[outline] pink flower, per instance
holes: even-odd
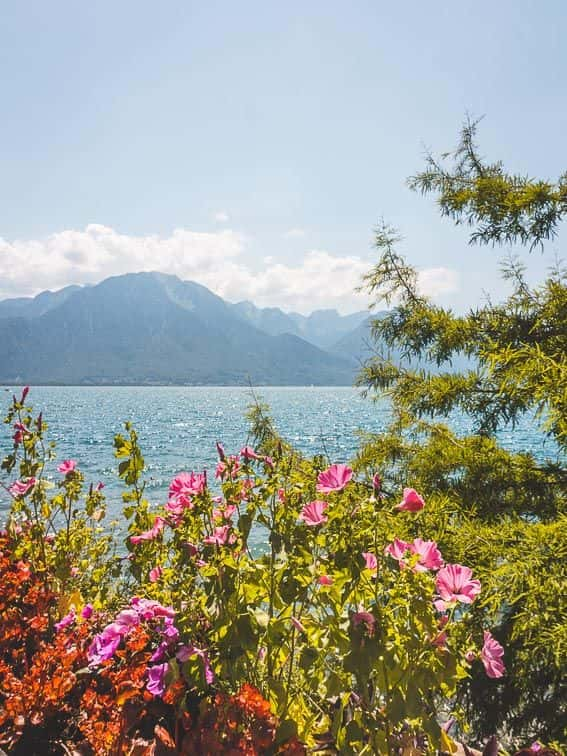
[[[369,570],[373,572],[376,572],[378,568],[378,564],[376,556],[370,552],[365,552],[361,555],[365,558],[365,569]]]
[[[318,584],[321,585],[328,586],[333,584],[333,580],[330,576],[326,575],[321,575],[318,579]]]
[[[203,539],[203,543],[207,544],[220,546],[225,545],[231,545],[236,541],[236,537],[234,533],[231,533],[231,526],[227,524],[221,527],[215,528],[212,535],[208,536]]]
[[[465,653],[464,657],[467,662],[467,663],[471,664],[475,661],[477,657],[477,654],[473,649],[469,650]]]
[[[175,612],[172,607],[164,607],[158,601],[137,597],[133,597],[131,600],[131,605],[139,617],[144,620],[153,619],[158,617],[173,618],[175,617]]]
[[[149,573],[149,578],[150,582],[154,583],[158,581],[162,575],[162,568],[159,566],[155,566],[157,567],[152,568]]]
[[[216,443],[216,447],[219,458],[219,460],[224,461],[225,457],[225,452],[224,447],[221,442],[217,441]]]
[[[64,461],[58,466],[57,471],[65,475],[69,473],[74,471],[76,467],[76,460],[69,459]]]
[[[169,502],[188,508],[192,508],[191,496],[203,494],[206,487],[206,479],[204,474],[197,474],[193,472],[182,472],[172,480],[169,489]]]
[[[131,543],[135,545],[140,543],[140,542],[153,540],[163,531],[165,524],[165,520],[159,516],[155,516],[154,523],[151,529],[140,534],[132,536],[130,538]]]
[[[104,489],[105,485],[103,482],[99,481],[94,489],[98,492],[102,491]]]
[[[148,668],[148,681],[146,687],[151,694],[155,696],[162,696],[165,691],[165,677],[168,670],[168,662],[161,663]]]
[[[408,542],[396,538],[393,543],[388,545],[385,550],[385,553],[391,556],[399,562],[401,567],[406,566],[404,559],[407,555],[407,553],[412,551],[412,545]]]
[[[213,519],[218,520],[225,520],[230,521],[232,517],[237,510],[237,507],[234,505],[227,505],[223,508],[217,508],[213,509],[212,514]]]
[[[70,576],[72,577],[76,577],[80,575],[80,571],[78,567],[76,566],[72,566],[70,570]]]
[[[93,613],[93,608],[92,604],[88,603],[83,607],[83,608],[81,612],[81,617],[84,619],[90,619]]]
[[[240,455],[246,463],[252,460],[259,460],[264,459],[256,453],[252,447],[248,446],[244,446],[240,451]]]
[[[282,503],[285,501],[285,489],[283,488],[279,488],[277,492],[277,497],[279,502]]]
[[[365,610],[363,606],[360,605],[357,612],[354,613],[351,618],[354,629],[362,625],[371,637],[374,633],[376,620],[373,614]]]
[[[26,495],[35,485],[37,481],[33,476],[26,481],[22,481],[18,480],[13,483],[8,489],[10,493],[13,497],[22,497]]]
[[[16,445],[23,441],[25,435],[31,433],[26,426],[20,422],[16,422],[14,425],[15,432],[13,436],[13,439]]]
[[[414,571],[419,571],[436,570],[442,567],[443,563],[443,559],[435,541],[424,541],[420,538],[416,538],[410,547],[413,553],[419,555],[419,560],[413,567]]]
[[[198,553],[198,549],[194,544],[190,542],[185,542],[184,546],[188,553],[189,557],[194,557],[199,554]]]
[[[238,471],[240,467],[238,460],[233,454],[220,460],[216,466],[215,477],[218,479],[224,480],[228,476],[233,479],[237,477]]]
[[[402,501],[395,508],[399,510],[414,512],[420,511],[424,507],[425,503],[422,497],[412,488],[404,488]]]
[[[353,474],[352,469],[343,464],[333,464],[325,471],[319,473],[316,489],[318,493],[327,493],[343,490],[348,483],[352,478]]]
[[[328,517],[323,514],[328,506],[328,503],[324,501],[315,500],[304,506],[299,516],[300,520],[304,521],[307,526],[317,526],[327,521]]]
[[[449,603],[456,601],[467,604],[471,604],[481,592],[481,585],[479,581],[472,578],[472,571],[470,568],[456,564],[449,564],[438,571],[436,582],[436,588],[439,595],[442,600]]]
[[[432,644],[439,648],[446,648],[447,636],[446,632],[442,631],[430,641]]]
[[[248,497],[251,490],[252,491],[254,487],[254,481],[250,479],[246,479],[242,481],[242,485],[240,493],[240,496],[243,501],[248,501]]]
[[[492,636],[490,632],[484,631],[484,644],[481,653],[481,659],[484,665],[488,677],[493,678],[499,678],[503,676],[505,672],[505,667],[502,660],[504,654],[504,650],[500,643]]]
[[[291,618],[291,622],[293,626],[298,632],[305,633],[305,629],[302,623],[298,619],[293,616]]]
[[[381,488],[382,482],[380,475],[377,473],[373,476],[372,481],[372,485],[375,492],[375,494],[379,492]]]

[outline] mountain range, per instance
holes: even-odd
[[[87,385],[112,384],[252,385],[351,385],[358,368],[368,330],[369,311],[342,316],[334,310],[319,310],[308,316],[284,312],[278,308],[259,308],[250,302],[229,303],[199,284],[161,273],[134,273],[109,278],[94,286],[70,286],[55,292],[44,292],[35,297],[0,301],[0,383],[71,384]]]

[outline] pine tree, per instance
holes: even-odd
[[[490,627],[506,648],[507,677],[487,682],[480,668],[473,667],[473,679],[463,683],[462,703],[479,737],[499,731],[525,742],[525,738],[564,739],[566,722],[567,616],[564,581],[567,552],[567,532],[565,515],[567,424],[567,274],[559,263],[535,289],[527,285],[520,257],[507,258],[501,270],[514,289],[504,303],[483,303],[463,316],[436,305],[418,291],[416,270],[396,249],[398,234],[384,224],[375,232],[379,261],[366,277],[365,286],[378,300],[395,305],[387,314],[375,319],[371,328],[378,353],[364,366],[357,383],[373,396],[390,398],[393,419],[384,435],[366,437],[357,459],[358,470],[379,470],[391,491],[408,484],[422,492],[429,502],[419,529],[438,541],[446,560],[472,563],[483,584],[483,599],[475,611],[478,627]],[[555,184],[506,173],[502,164],[484,162],[475,143],[477,122],[465,122],[457,149],[441,158],[427,157],[425,170],[408,180],[411,189],[436,196],[441,215],[471,227],[470,244],[516,245],[534,253],[556,235],[567,208],[567,172]],[[532,418],[550,438],[549,458],[541,461],[528,451],[508,452],[498,443],[497,431],[523,417]],[[450,430],[448,419],[453,412],[469,418],[472,431],[463,437]],[[469,368],[456,373],[451,365],[465,356]],[[401,365],[388,358],[391,351],[408,357]]]

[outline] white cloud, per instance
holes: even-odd
[[[292,228],[287,231],[283,234],[284,238],[302,238],[305,236],[305,232],[303,229],[299,228]]]
[[[455,270],[443,267],[425,269],[419,272],[418,277],[418,288],[421,294],[434,298],[438,297],[445,294],[450,294],[459,290],[459,274]]]
[[[246,237],[232,230],[202,233],[177,228],[168,236],[133,236],[122,234],[106,226],[91,224],[81,231],[65,230],[41,240],[18,240],[11,242],[0,239],[0,299],[18,296],[32,296],[46,289],[54,290],[70,284],[96,283],[107,277],[128,272],[157,270],[201,283],[229,301],[248,299],[260,306],[275,306],[307,313],[322,307],[334,307],[343,312],[364,308],[370,302],[365,295],[353,292],[370,266],[368,261],[358,256],[335,256],[324,250],[309,250],[300,263],[290,265],[267,256],[257,270],[244,259]],[[445,268],[424,270],[420,276],[421,290],[434,296],[456,290],[457,282],[456,272]]]
[[[214,214],[214,220],[219,223],[227,223],[230,219],[230,217],[228,213],[224,211],[219,211]]]

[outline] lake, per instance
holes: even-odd
[[[122,430],[124,421],[129,420],[135,425],[146,462],[148,485],[146,492],[150,501],[163,504],[170,479],[179,471],[207,469],[212,472],[217,462],[215,440],[222,441],[228,453],[237,452],[246,443],[248,431],[244,413],[252,401],[251,389],[236,387],[52,387],[32,387],[28,399],[37,411],[41,409],[49,426],[48,438],[57,442],[58,459],[76,458],[88,482],[104,481],[109,499],[109,510],[119,512],[121,486],[116,477],[117,462],[113,453],[113,435]],[[344,462],[351,458],[357,447],[357,430],[380,432],[388,421],[388,405],[383,401],[377,403],[362,397],[358,390],[347,387],[262,387],[253,390],[259,399],[268,403],[280,434],[305,454],[325,453],[332,462]],[[556,454],[553,443],[544,439],[532,419],[526,419],[515,429],[503,430],[499,439],[508,449],[533,451],[539,459]],[[0,437],[0,453],[3,458],[11,446],[9,428],[5,426]],[[467,431],[466,419],[457,416],[450,420],[457,432]],[[2,415],[8,406],[12,392],[0,390],[0,398]],[[0,488],[0,512],[6,512],[7,496]]]

